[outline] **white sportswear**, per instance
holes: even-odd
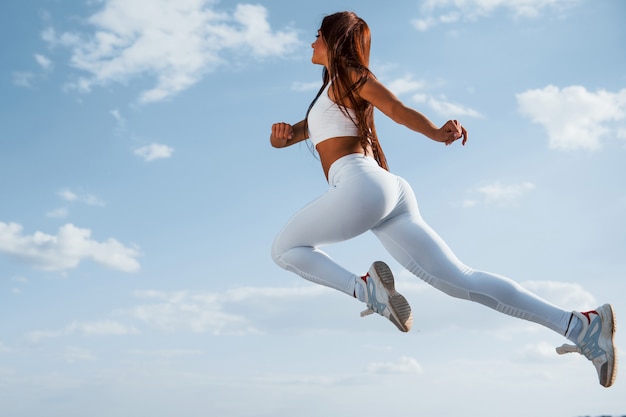
[[[339,265],[320,249],[322,246],[350,239],[370,230],[376,235],[390,254],[409,271],[429,284],[451,296],[480,303],[506,314],[537,323],[564,335],[572,313],[555,306],[535,295],[508,278],[491,273],[474,270],[461,262],[442,239],[421,217],[416,199],[410,185],[402,178],[379,167],[375,160],[362,154],[352,154],[342,157],[333,163],[328,173],[329,189],[294,215],[275,239],[272,249],[272,257],[279,266],[313,282],[333,288],[352,296],[359,276]]]
[[[307,119],[309,131],[309,138],[315,147],[321,142],[334,137],[358,136],[359,132],[355,122],[357,120],[355,110],[345,107],[342,110],[338,104],[332,101],[328,95],[331,84],[329,82],[310,109]]]

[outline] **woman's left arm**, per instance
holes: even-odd
[[[358,92],[361,98],[369,102],[394,121],[422,134],[435,141],[444,143],[447,145],[451,144],[458,139],[463,138],[462,144],[465,145],[467,138],[467,131],[457,120],[450,120],[439,128],[423,114],[415,110],[404,105],[397,97],[375,78],[369,78],[364,84]]]

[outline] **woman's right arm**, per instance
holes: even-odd
[[[293,125],[282,122],[273,124],[270,139],[271,145],[276,148],[281,148],[289,146],[307,139],[308,137],[308,133],[305,127],[306,124],[305,119]]]

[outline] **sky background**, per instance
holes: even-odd
[[[439,125],[455,117],[470,131],[467,145],[441,146],[377,114],[377,128],[392,171],[406,178],[414,187],[423,215],[467,265],[508,276],[563,308],[583,310],[611,301],[621,322],[626,322],[626,52],[626,2],[618,0],[458,0],[375,2],[329,0],[244,2],[199,0],[5,0],[0,5],[0,415],[10,417],[211,416],[246,417],[410,415],[465,416],[626,416],[626,369],[609,390],[599,386],[593,365],[579,355],[558,356],[553,350],[566,340],[549,330],[437,292],[400,268],[370,233],[326,250],[354,273],[365,273],[373,260],[388,261],[415,314],[414,330],[403,335],[381,316],[358,317],[364,306],[340,293],[314,285],[277,267],[270,258],[271,241],[291,215],[327,188],[319,162],[305,143],[277,151],[268,144],[271,123],[300,121],[321,82],[321,67],[310,64],[311,44],[324,14],[351,9],[367,21],[373,34],[371,70],[408,105],[418,109]],[[626,331],[616,336],[618,346],[626,346]]]

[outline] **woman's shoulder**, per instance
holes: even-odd
[[[353,85],[356,84],[361,84],[365,82],[370,79],[376,79],[375,75],[367,68],[362,66],[351,66],[347,68],[347,75]]]

